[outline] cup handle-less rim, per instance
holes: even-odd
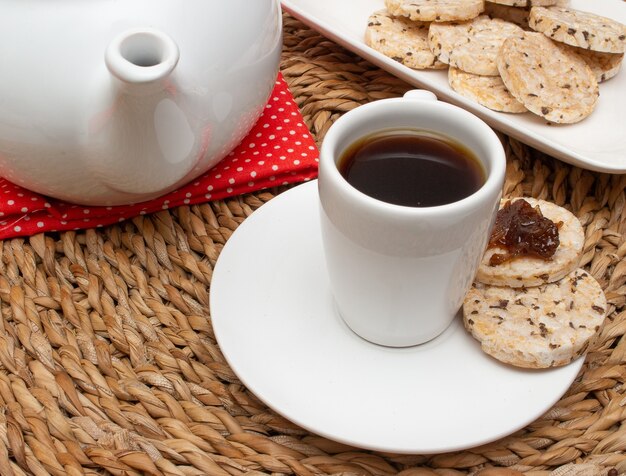
[[[320,158],[320,178],[329,180],[341,189],[344,197],[355,204],[359,203],[363,206],[367,206],[373,213],[392,214],[399,218],[403,216],[407,218],[422,216],[452,215],[463,214],[474,208],[477,202],[481,202],[494,191],[494,187],[500,191],[504,182],[506,167],[506,156],[498,136],[484,121],[464,109],[438,100],[432,92],[424,90],[412,90],[405,93],[404,97],[379,100],[358,107],[346,113],[333,124],[326,135],[322,144]],[[430,207],[407,207],[384,202],[371,197],[350,186],[344,186],[346,182],[336,166],[334,149],[340,138],[350,130],[351,121],[366,121],[368,116],[377,114],[376,109],[380,110],[395,103],[405,107],[411,103],[421,103],[422,106],[442,108],[444,114],[456,115],[457,122],[468,123],[482,136],[494,158],[490,161],[487,179],[481,188],[471,195],[454,203]],[[338,182],[345,182],[342,186]]]

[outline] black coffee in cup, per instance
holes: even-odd
[[[364,137],[349,146],[338,160],[338,169],[345,179],[358,190],[376,199],[398,205],[413,207],[428,207],[442,205],[458,201],[476,192],[486,180],[486,174],[480,162],[472,151],[456,141],[441,135],[427,131],[415,130],[389,130],[375,133]]]

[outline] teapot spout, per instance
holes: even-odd
[[[151,28],[134,28],[121,33],[110,42],[105,53],[105,63],[111,74],[137,92],[144,91],[149,94],[155,92],[155,88],[164,84],[164,80],[172,73],[179,60],[179,50],[177,45],[170,36],[159,30]]]
[[[189,173],[197,161],[195,124],[191,121],[183,108],[177,101],[177,83],[174,72],[179,58],[179,49],[170,36],[158,30],[143,28],[128,30],[112,40],[106,49],[105,62],[110,74],[103,78],[107,90],[97,98],[102,102],[96,109],[100,112],[90,120],[90,135],[95,148],[98,152],[87,158],[91,172],[112,192],[126,196],[148,196],[166,191]]]

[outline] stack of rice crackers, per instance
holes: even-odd
[[[480,342],[482,350],[496,359],[511,365],[527,368],[545,368],[565,365],[584,354],[597,335],[604,321],[607,310],[606,298],[599,283],[588,273],[578,267],[584,244],[584,231],[580,222],[571,212],[550,202],[529,198],[523,198],[534,208],[538,207],[542,216],[552,221],[558,228],[559,243],[553,256],[547,260],[530,256],[521,256],[495,265],[491,263],[493,254],[507,253],[502,248],[496,247],[487,250],[479,266],[475,282],[465,298],[463,306],[464,327]]]
[[[626,47],[626,26],[611,19],[569,8],[556,0],[385,0],[386,9],[373,13],[368,20],[364,41],[371,47],[412,69],[448,69],[449,84],[458,93],[496,111],[512,113],[532,112],[553,123],[578,123],[593,112],[599,97],[599,84],[618,74]]]

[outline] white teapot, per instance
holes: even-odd
[[[240,142],[257,120],[274,85],[278,70],[282,43],[282,26],[279,0],[0,0],[0,176],[31,190],[60,199],[88,205],[115,205],[144,201],[171,191],[210,169]]]

